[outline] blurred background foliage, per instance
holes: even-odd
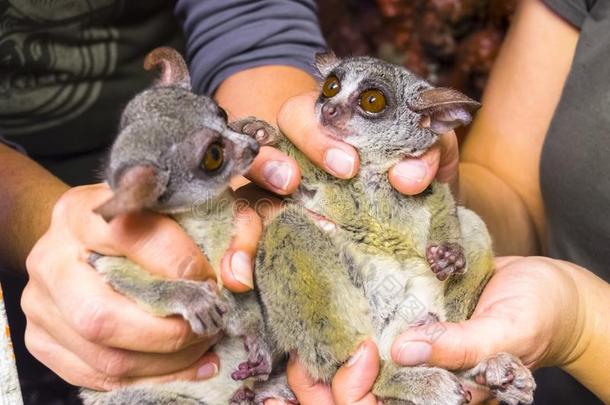
[[[516,6],[517,0],[317,0],[322,30],[331,48],[340,56],[372,55],[406,67],[436,85],[453,87],[476,99],[480,98],[492,65],[496,57]]]

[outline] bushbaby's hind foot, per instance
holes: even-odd
[[[254,336],[246,336],[244,339],[244,346],[248,354],[248,359],[239,365],[237,370],[232,373],[231,376],[234,380],[244,380],[251,377],[258,377],[258,380],[263,381],[267,380],[272,370],[272,356],[270,350],[265,342],[261,338]]]
[[[478,384],[488,388],[494,397],[501,401],[510,405],[529,404],[533,403],[533,393],[536,387],[535,381],[529,369],[523,365],[519,359],[507,353],[498,353],[482,361],[474,368],[465,373],[468,377]]]
[[[439,280],[443,281],[453,274],[463,274],[466,269],[466,262],[462,246],[456,243],[443,243],[439,245],[434,244],[427,247],[426,252],[426,257],[431,269]]]
[[[247,117],[230,123],[229,126],[233,131],[247,135],[255,139],[260,146],[272,146],[276,144],[279,138],[278,130],[265,121],[252,117]]]

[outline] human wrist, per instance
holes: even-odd
[[[248,116],[255,116],[275,124],[277,115],[283,103],[290,98],[316,88],[317,82],[310,74],[300,69],[290,66],[268,65],[249,69],[235,73],[222,82],[215,93],[214,97],[218,103],[226,109],[232,119]]]
[[[497,256],[534,256],[540,254],[540,246],[538,232],[525,204],[518,194],[504,181],[496,173],[476,162],[462,161],[459,165],[459,199],[461,204],[477,213],[485,222],[494,242],[494,250]]]
[[[610,388],[607,384],[608,373],[607,365],[610,360],[610,319],[607,314],[610,307],[610,285],[582,267],[567,262],[557,261],[574,280],[580,299],[580,303],[578,311],[580,320],[573,329],[573,345],[567,348],[568,354],[563,361],[557,365],[570,374],[606,401],[610,400]]]

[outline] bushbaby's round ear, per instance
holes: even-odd
[[[167,173],[158,171],[153,165],[142,164],[126,168],[121,175],[117,185],[113,189],[114,194],[111,198],[93,210],[96,213],[102,216],[106,222],[110,222],[115,217],[121,215],[142,210],[153,206],[158,199],[165,191],[168,179]]]
[[[151,70],[156,68],[160,68],[160,75],[156,82],[157,85],[164,86],[178,86],[191,90],[190,75],[186,64],[182,56],[175,49],[167,47],[161,47],[155,49],[148,54],[144,61],[144,69]]]
[[[335,54],[332,50],[327,50],[326,52],[320,53],[315,53],[315,65],[319,72],[321,77],[325,77],[342,62]]]
[[[409,105],[409,108],[413,111],[422,114],[422,118],[420,124],[422,127],[427,128],[438,134],[442,134],[462,125],[466,125],[472,121],[472,114],[482,105],[460,92],[449,88],[432,88],[421,91]]]

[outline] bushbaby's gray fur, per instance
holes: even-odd
[[[231,240],[234,221],[234,199],[228,188],[230,177],[243,174],[249,167],[260,149],[254,138],[263,134],[267,124],[252,118],[229,126],[226,113],[209,98],[192,93],[186,65],[178,53],[170,48],[160,48],[150,53],[145,64],[149,67],[162,66],[161,78],[156,85],[136,96],[125,108],[121,121],[119,133],[110,154],[106,177],[114,192],[114,196],[95,211],[111,221],[115,216],[142,209],[171,214],[204,253],[220,279],[220,261]],[[90,262],[115,290],[134,300],[145,309],[158,316],[180,315],[189,322],[194,333],[210,336],[222,331],[225,335],[214,348],[220,359],[220,370],[218,375],[207,381],[171,383],[128,387],[106,393],[84,390],[81,395],[86,405],[151,403],[160,404],[193,404],[224,405],[234,401],[233,397],[245,389],[254,389],[255,397],[248,403],[261,403],[265,396],[283,395],[291,391],[276,378],[273,384],[265,383],[271,372],[272,365],[282,359],[267,343],[260,307],[253,293],[234,295],[225,290],[219,291],[214,282],[208,281],[167,280],[150,274],[125,258],[92,254]],[[293,400],[291,392],[286,400]],[[189,260],[185,258],[185,269]]]
[[[304,177],[292,203],[268,224],[260,246],[256,267],[256,282],[268,329],[278,347],[287,352],[296,352],[314,378],[329,383],[336,371],[366,337],[374,338],[379,346],[383,366],[373,392],[387,404],[460,404],[470,399],[459,378],[473,379],[473,374],[456,375],[444,369],[425,367],[397,367],[391,363],[390,348],[395,337],[411,325],[432,324],[437,320],[462,321],[470,316],[485,284],[493,272],[493,252],[485,225],[474,213],[456,205],[448,186],[435,182],[421,195],[410,197],[402,195],[392,188],[387,177],[388,170],[402,158],[420,155],[436,142],[440,134],[470,121],[470,113],[478,104],[452,89],[436,89],[403,68],[371,58],[362,57],[340,60],[330,53],[317,57],[318,70],[326,80],[315,108],[321,124],[331,136],[353,145],[359,152],[361,167],[359,174],[351,180],[339,180],[317,168],[285,138],[278,134],[277,146],[298,161]],[[517,359],[507,355],[531,383],[518,389],[522,401],[531,403],[534,384],[530,373]],[[380,91],[387,102],[381,111],[366,111],[367,105],[378,101]],[[364,99],[364,93],[372,88],[377,99]],[[508,367],[498,367],[510,375]]]

